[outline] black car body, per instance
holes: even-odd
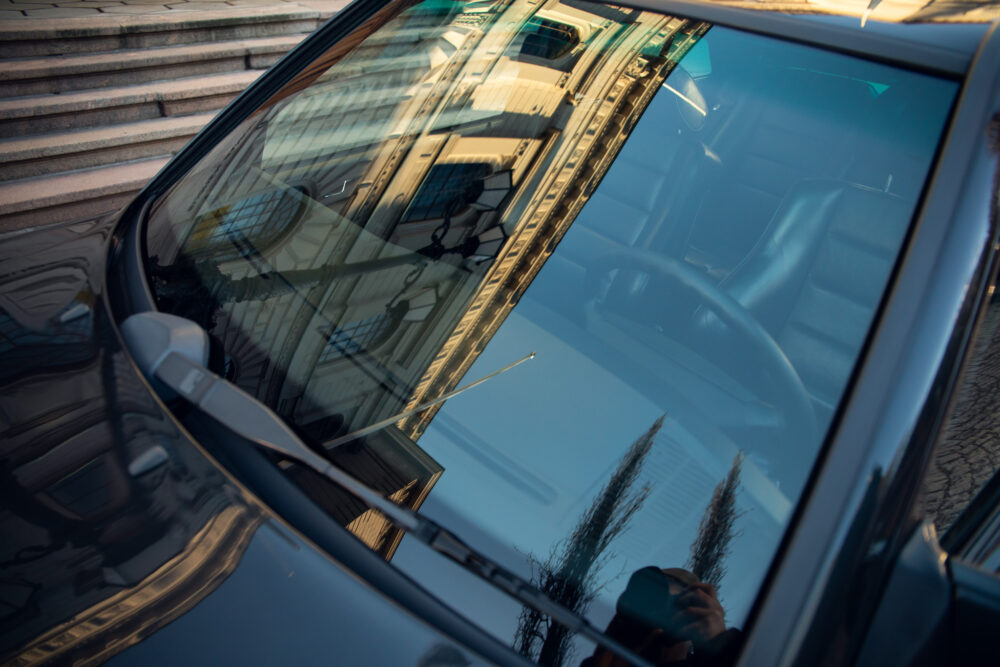
[[[95,663],[567,664],[643,660],[651,664],[989,664],[1000,614],[995,364],[1000,41],[985,22],[889,23],[872,16],[799,15],[710,3],[369,2],[358,0],[285,58],[192,141],[119,217],[6,235],[0,244],[0,623],[4,664]],[[661,569],[690,594],[698,579],[718,585],[730,631],[672,630],[657,596],[678,595],[657,575]],[[128,323],[156,310],[172,314],[204,335],[203,352],[183,353]],[[170,353],[185,358],[179,380],[160,370]]]

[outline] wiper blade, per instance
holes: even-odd
[[[162,384],[188,401],[233,432],[265,449],[309,467],[383,515],[398,528],[520,602],[636,665],[652,667],[650,662],[592,625],[586,618],[553,600],[532,584],[467,544],[456,535],[434,521],[408,508],[397,505],[375,490],[310,449],[275,413],[255,398],[207,369],[208,337],[202,328],[190,320],[165,313],[147,312],[130,316],[121,325],[122,334],[140,369],[152,382]]]

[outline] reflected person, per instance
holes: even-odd
[[[742,641],[742,633],[736,628],[726,629],[723,609],[718,600],[714,585],[700,582],[696,575],[685,569],[648,566],[633,573],[625,590],[616,602],[616,612],[605,632],[658,666],[719,667],[735,664]],[[599,646],[591,656],[582,662],[581,667],[625,667],[629,662]]]

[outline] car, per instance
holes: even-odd
[[[3,664],[230,664],[857,665],[994,664],[1000,617],[1000,513],[998,225],[1000,127],[1000,42],[991,7],[818,4],[560,0],[356,0],[272,68],[191,141],[122,213],[95,220],[7,234],[0,245],[0,621]]]

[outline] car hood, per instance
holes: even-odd
[[[103,219],[6,237],[0,245],[0,532],[0,660],[14,664],[46,662],[94,663],[111,659],[131,663],[329,662],[331,656],[350,664],[468,664],[475,659],[338,565],[278,519],[217,466],[160,406],[121,346],[102,296],[103,272],[113,219]],[[385,633],[394,638],[391,642],[376,640]]]

